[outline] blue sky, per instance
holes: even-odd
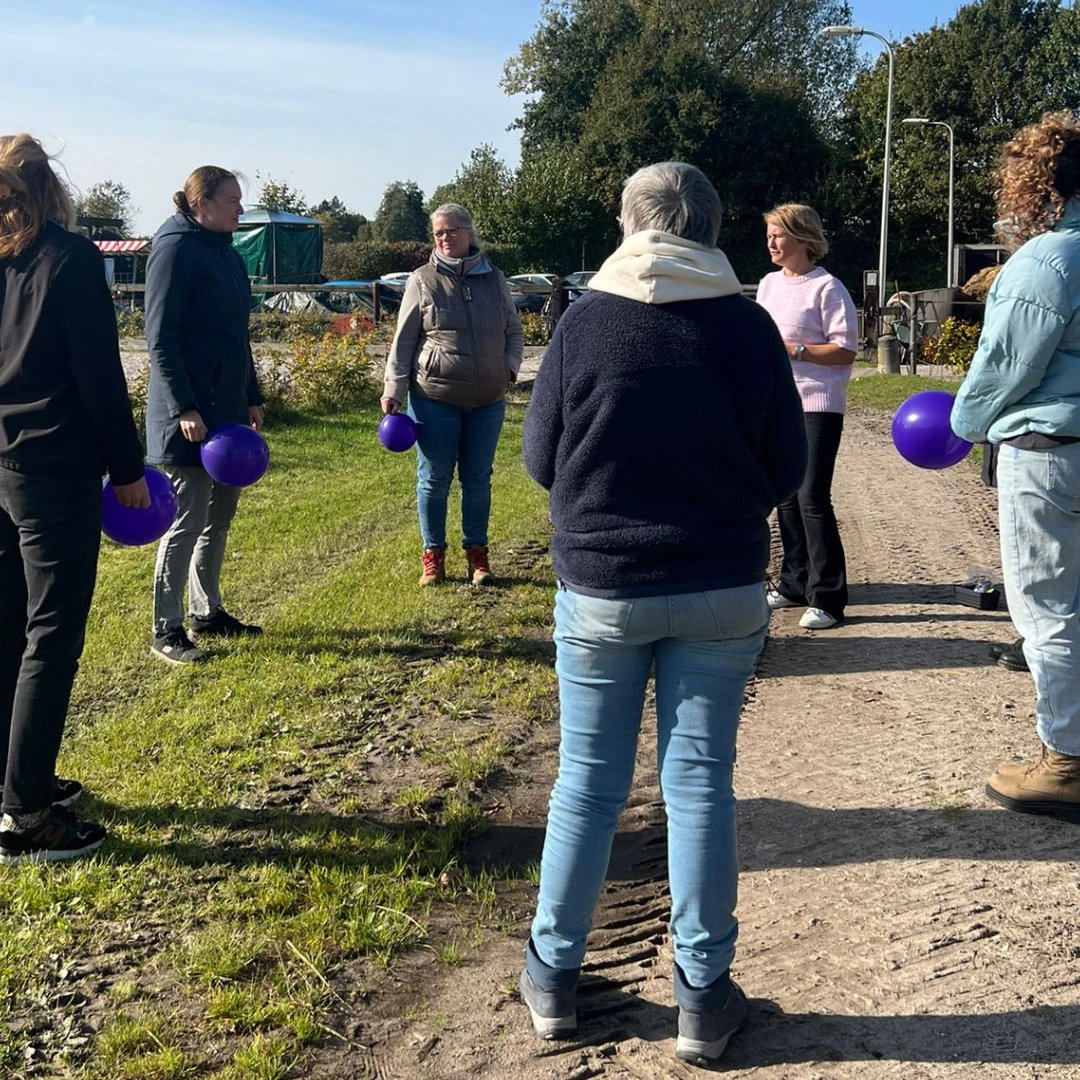
[[[476,145],[491,142],[511,165],[517,163],[517,135],[506,130],[522,107],[498,88],[503,64],[532,33],[539,17],[540,0],[383,0],[322,0],[304,5],[293,0],[184,0],[177,2],[114,0],[0,0],[0,34],[5,62],[0,70],[0,132],[30,131],[56,152],[77,189],[106,178],[125,182],[139,207],[138,232],[150,234],[171,210],[171,194],[196,165],[214,163],[241,170],[250,178],[253,198],[261,176],[286,180],[314,201],[337,194],[350,208],[373,216],[387,182],[413,178],[428,193],[450,178]],[[959,3],[916,0],[902,5],[884,0],[853,0],[854,23],[897,39],[951,18]]]

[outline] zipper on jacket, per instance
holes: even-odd
[[[472,384],[473,396],[472,400],[475,404],[478,379],[479,362],[473,320],[471,312],[472,292],[471,286],[465,281],[463,274],[462,293],[464,301],[471,346],[473,369],[473,377]]]

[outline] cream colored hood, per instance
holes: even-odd
[[[741,293],[742,287],[726,256],[720,249],[707,247],[660,231],[642,231],[627,237],[589,282],[589,290],[605,292],[650,304],[661,304],[686,300],[710,298]]]

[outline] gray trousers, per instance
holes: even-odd
[[[220,580],[229,528],[236,512],[241,489],[222,485],[212,480],[203,468],[166,465],[161,469],[172,482],[177,493],[179,506],[176,521],[160,542],[156,558],[153,621],[154,634],[161,635],[184,626],[184,585],[188,585],[190,613],[195,616],[206,617],[221,609]]]

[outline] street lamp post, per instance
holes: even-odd
[[[935,126],[941,126],[947,130],[949,150],[947,231],[947,266],[946,285],[949,289],[954,285],[953,274],[954,228],[954,144],[955,140],[953,126],[946,122],[933,120],[923,117],[910,117],[904,119],[902,123]]]
[[[878,277],[879,299],[879,309],[883,311],[886,305],[886,277],[891,155],[891,134],[894,76],[894,51],[888,40],[883,36],[873,31],[859,27],[843,25],[825,27],[821,32],[824,37],[857,36],[870,36],[881,42],[888,54],[888,82],[886,110],[884,159]]]

